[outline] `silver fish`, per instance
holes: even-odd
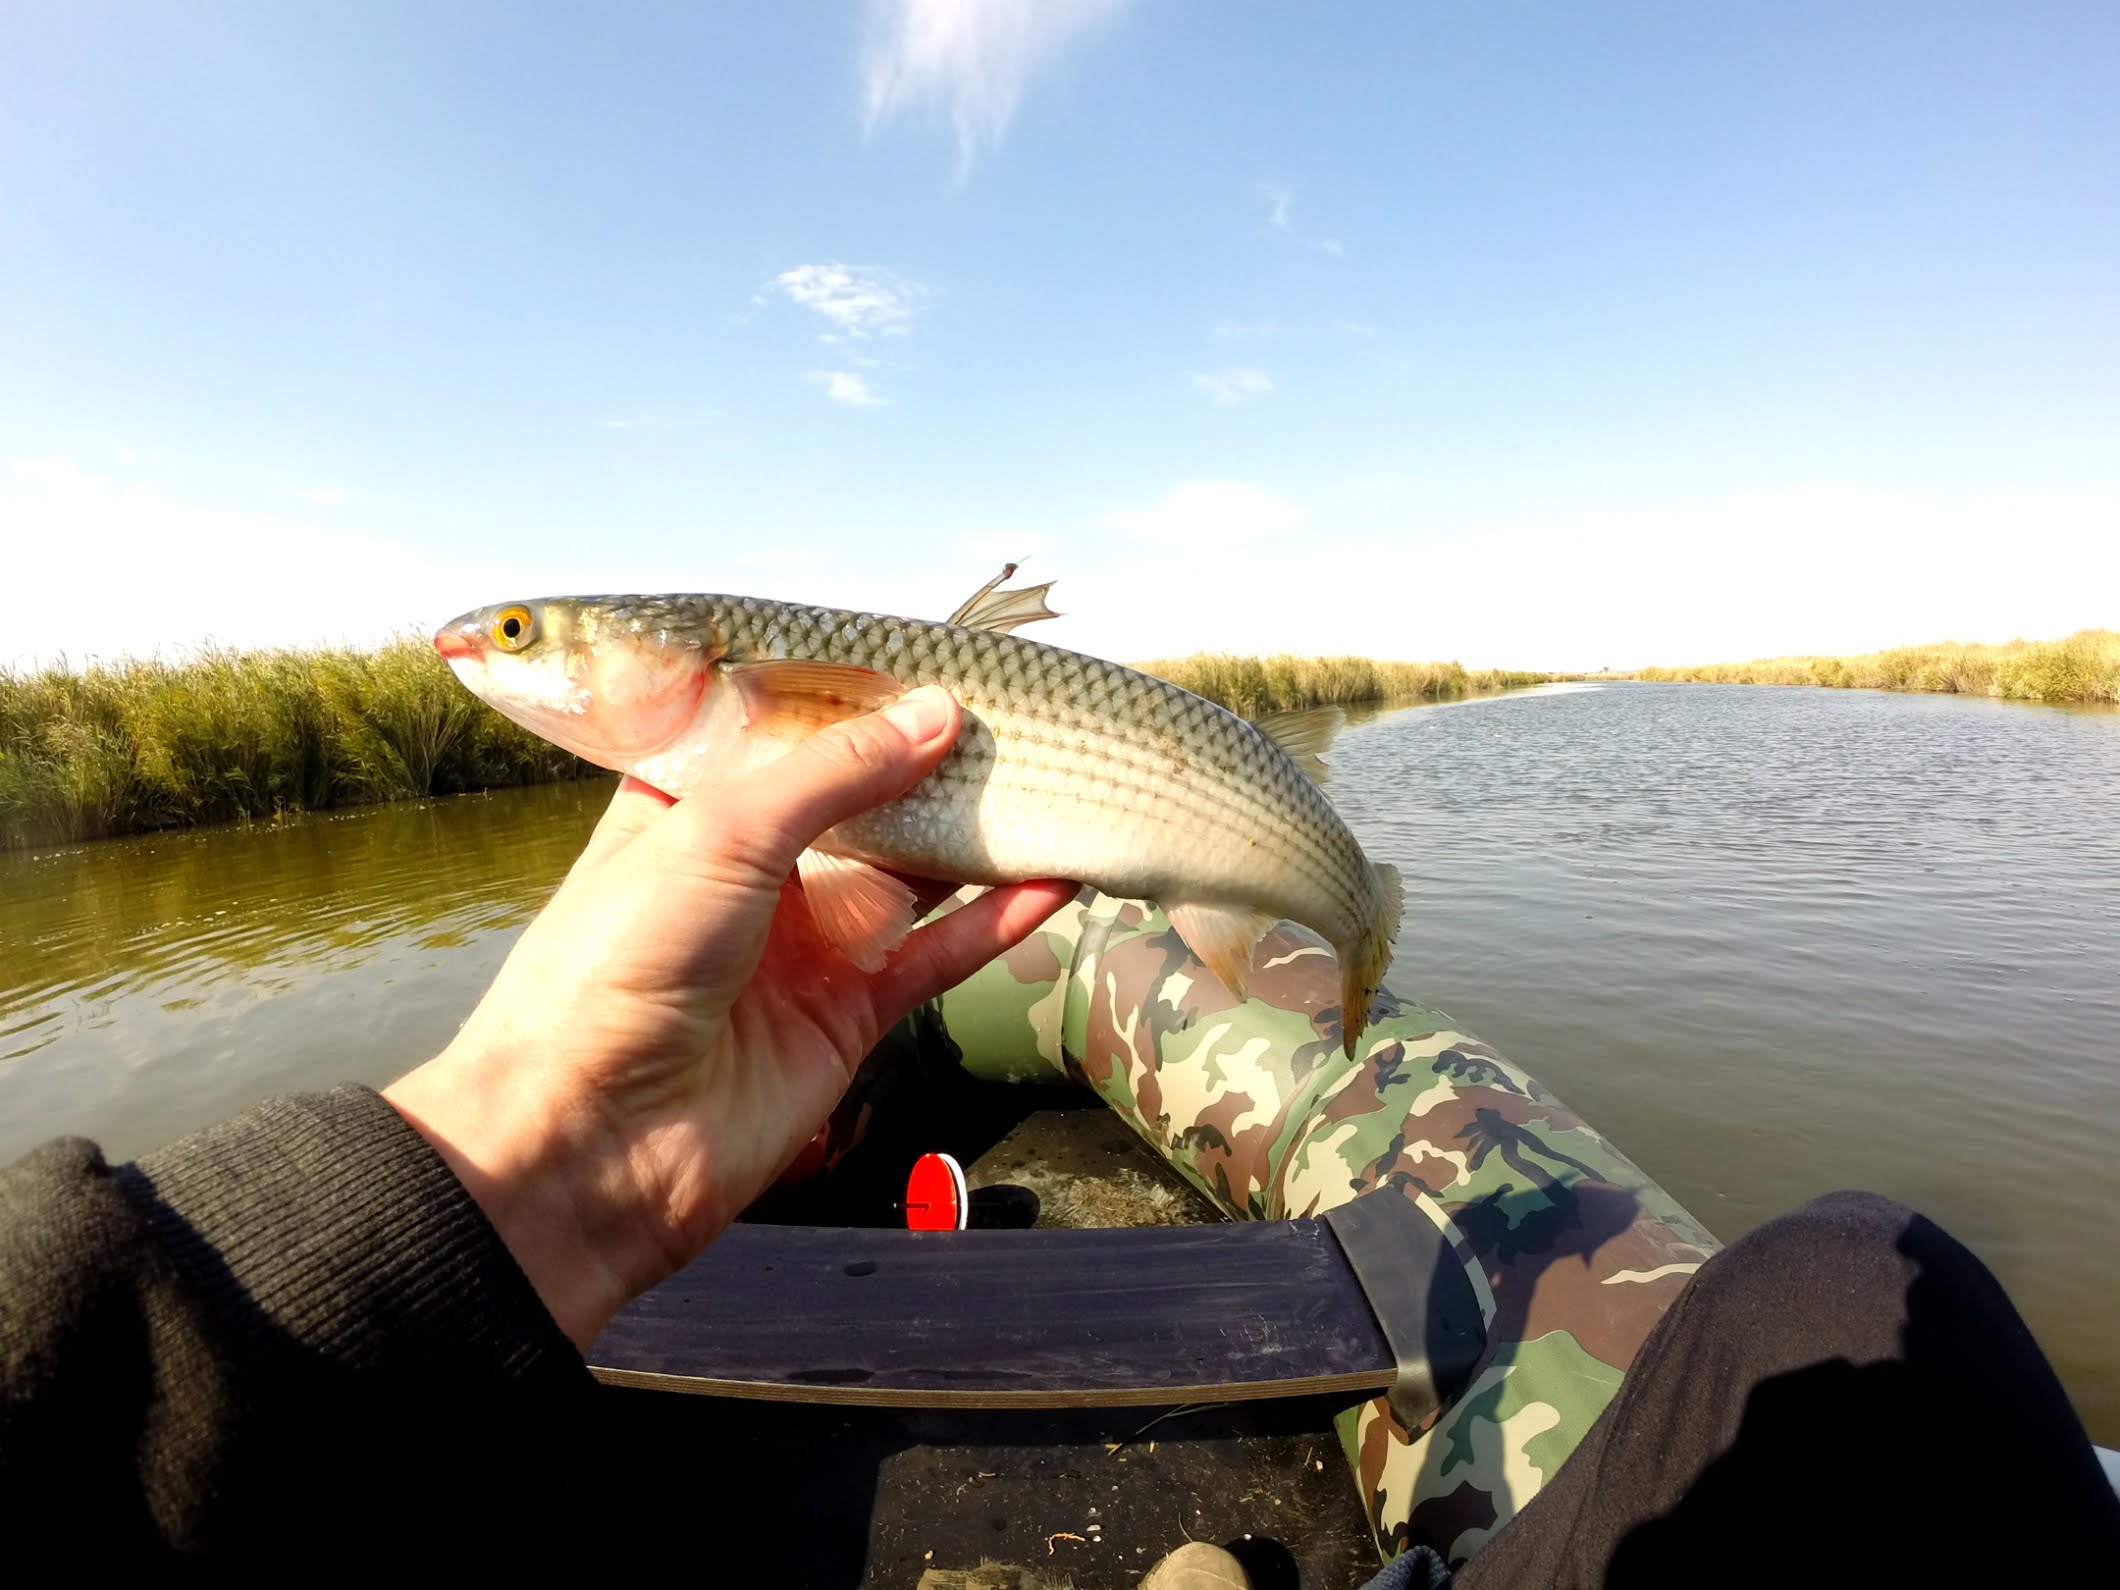
[[[1258,938],[1280,918],[1308,926],[1334,948],[1342,971],[1341,1037],[1351,1057],[1389,960],[1402,906],[1397,869],[1373,864],[1298,759],[1313,760],[1314,744],[1280,744],[1257,726],[1190,692],[1132,669],[1001,632],[1046,615],[1042,588],[998,592],[993,581],[947,624],[718,594],[566,597],[495,604],[460,616],[436,634],[435,645],[467,687],[521,725],[597,764],[628,773],[676,797],[771,761],[826,725],[877,708],[917,685],[942,685],[964,708],[963,732],[940,767],[905,796],[831,829],[801,860],[802,888],[821,933],[856,964],[873,970],[914,925],[914,895],[891,873],[986,885],[1053,877],[1078,880],[1114,896],[1157,901],[1198,959],[1241,997]]]

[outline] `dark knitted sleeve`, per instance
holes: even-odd
[[[557,1439],[590,1383],[579,1354],[559,1331],[481,1211],[430,1146],[370,1090],[277,1099],[126,1166],[109,1167],[91,1142],[57,1140],[0,1172],[0,1532],[11,1572],[43,1563],[73,1579],[153,1561],[293,1566],[281,1551],[358,1523],[365,1541],[418,1514],[420,1488],[444,1477],[460,1501],[507,1493],[517,1470],[536,1470],[540,1440]]]

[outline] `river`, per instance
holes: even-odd
[[[2120,1445],[2120,1053],[2120,712],[1844,691],[1624,684],[1547,690],[1386,713],[1348,726],[1333,749],[1333,795],[1373,853],[1402,866],[1409,892],[1393,987],[1445,1010],[1551,1085],[1725,1239],[1815,1193],[1854,1184],[1894,1194],[1932,1214],[1995,1267],[2040,1338],[2097,1440]],[[338,813],[270,826],[157,835],[0,859],[0,1161],[57,1132],[85,1132],[125,1156],[280,1089],[388,1079],[444,1044],[593,825],[608,787],[586,783]]]

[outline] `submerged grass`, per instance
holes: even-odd
[[[1309,657],[1281,654],[1262,657],[1200,652],[1186,657],[1137,663],[1133,665],[1248,717],[1286,710],[1390,700],[1448,699],[1478,692],[1522,687],[1547,682],[1551,675],[1503,670],[1467,670],[1455,662],[1423,663],[1380,661],[1354,656]]]
[[[0,671],[0,847],[10,848],[579,776],[592,768],[505,719],[463,689],[425,640],[406,637],[374,651],[206,651],[177,662],[132,662],[80,670]]]
[[[1901,648],[1849,657],[1798,656],[1702,667],[1641,669],[1634,678],[1658,681],[1793,685],[1967,694],[2043,702],[2120,702],[2120,631],[2087,629],[2064,639],[2047,642],[2016,641],[1996,646],[1951,643]]]

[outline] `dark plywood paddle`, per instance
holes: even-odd
[[[1413,1389],[1422,1402],[1448,1397],[1467,1375],[1484,1339],[1470,1285],[1434,1227],[1397,1192],[1372,1194],[1325,1219],[1134,1229],[934,1232],[763,1226],[731,1227],[697,1262],[624,1309],[590,1348],[589,1364],[607,1382],[720,1396],[881,1406],[1023,1408],[1151,1404]],[[1348,1247],[1373,1282],[1366,1291]]]

